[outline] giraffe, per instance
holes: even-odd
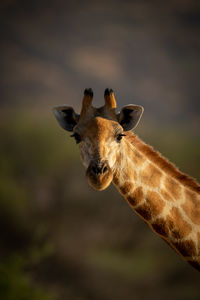
[[[80,115],[76,113],[72,107],[63,105],[54,108],[53,112],[60,126],[65,130],[73,132],[72,136],[79,145],[81,159],[86,170],[86,177],[89,185],[94,189],[98,191],[104,190],[113,182],[117,189],[130,206],[144,221],[153,231],[165,241],[186,261],[200,272],[200,185],[193,179],[181,172],[170,162],[159,153],[136,136],[132,131],[136,127],[139,122],[144,110],[142,106],[132,104],[123,107],[119,113],[116,113],[116,100],[112,89],[106,89],[104,93],[105,105],[99,108],[92,107],[93,96],[93,92],[91,88],[85,89],[82,103],[82,107]]]

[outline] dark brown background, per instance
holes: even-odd
[[[0,298],[8,300],[63,299],[77,300],[166,299],[195,300],[200,298],[199,274],[179,258],[168,246],[152,233],[132,211],[113,187],[101,193],[94,192],[87,185],[79,158],[78,148],[65,132],[59,128],[51,113],[51,107],[64,103],[74,106],[79,113],[83,91],[87,87],[92,87],[95,94],[94,105],[102,106],[104,89],[109,86],[114,89],[119,108],[128,103],[144,105],[145,112],[136,133],[175,163],[184,171],[200,181],[200,141],[199,136],[200,116],[200,6],[199,1],[189,0],[149,1],[103,1],[27,1],[11,0],[0,2],[0,117],[1,144],[0,150]]]

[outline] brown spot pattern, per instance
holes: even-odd
[[[170,213],[166,218],[166,225],[169,229],[170,234],[173,238],[177,239],[181,239],[186,237],[187,236],[188,236],[192,229],[190,225],[184,220],[182,215],[181,214],[179,209],[175,207],[173,207],[170,212]]]
[[[161,213],[165,205],[164,201],[162,199],[159,195],[159,194],[153,191],[149,191],[147,194],[146,199],[147,203],[148,203],[152,210],[152,214],[155,216],[156,216]]]
[[[158,218],[153,224],[152,222],[152,226],[155,231],[160,235],[164,237],[167,237],[169,234],[169,228],[167,226],[165,219],[161,218]]]
[[[120,174],[119,170],[116,170],[113,176],[113,180],[114,184],[119,185],[119,182]]]
[[[181,241],[173,243],[174,247],[184,256],[186,257],[191,256],[195,256],[196,254],[196,250],[195,243],[191,240],[186,240],[181,242]]]
[[[169,215],[165,218],[167,219],[161,218],[156,219],[156,221],[152,223],[152,227],[156,232],[164,237],[168,237],[170,236],[176,239],[181,239],[185,237],[190,233],[192,229],[190,225],[185,221],[184,221],[182,216],[180,212],[177,208],[172,208]]]
[[[131,169],[127,170],[127,172],[124,172],[123,176],[123,180],[128,180],[126,181],[130,180],[135,181],[137,180],[137,174],[135,170]]]
[[[190,188],[198,193],[200,193],[200,185],[192,178],[181,172],[171,163],[159,153],[157,152],[150,146],[141,141],[138,137],[131,132],[127,132],[126,134],[127,138],[141,154],[145,157],[149,159],[153,162],[161,169],[171,177],[175,178],[178,181],[183,185]]]
[[[127,198],[127,200],[131,206],[135,206],[139,204],[143,199],[143,190],[141,186],[137,187]]]
[[[153,187],[158,187],[160,185],[160,181],[162,174],[162,172],[156,167],[152,164],[150,163],[145,169],[140,172],[142,182],[147,185]]]
[[[172,195],[174,199],[176,199],[180,198],[181,194],[181,188],[179,184],[174,179],[170,177],[166,177],[165,182],[165,187],[168,192]]]
[[[162,211],[165,205],[164,201],[161,198],[158,194],[158,193],[151,191],[149,191],[146,196],[146,202],[138,207],[136,209],[137,213],[141,215],[145,220],[149,220],[159,215]]]
[[[198,198],[196,193],[188,190],[185,191],[186,200],[182,207],[184,211],[194,224],[200,225],[200,202]]]
[[[170,202],[174,201],[172,197],[164,190],[161,190],[161,194],[165,200],[169,201]]]
[[[134,210],[143,218],[148,221],[151,220],[152,216],[151,210],[149,206],[150,205],[148,205],[145,203],[141,205]]]
[[[128,181],[124,183],[120,188],[121,193],[124,195],[126,195],[130,190],[134,188],[134,185],[130,182]]]

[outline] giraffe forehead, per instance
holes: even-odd
[[[117,134],[117,132],[122,130],[120,125],[115,121],[104,119],[106,118],[99,117],[95,117],[95,118],[89,121],[87,125],[84,129],[84,136],[89,138],[93,140],[91,141],[98,141],[98,142],[109,139],[109,137],[113,137],[113,135]]]

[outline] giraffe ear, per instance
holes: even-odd
[[[72,107],[64,106],[59,106],[52,109],[53,113],[60,126],[64,129],[68,131],[73,131],[74,126],[77,124],[80,116],[79,115],[75,113],[74,109]]]
[[[130,104],[131,105],[124,106],[121,110],[119,114],[117,115],[118,121],[122,127],[123,127],[124,131],[128,131],[134,129],[138,124],[143,113],[144,109],[143,107],[138,105],[134,105]]]

